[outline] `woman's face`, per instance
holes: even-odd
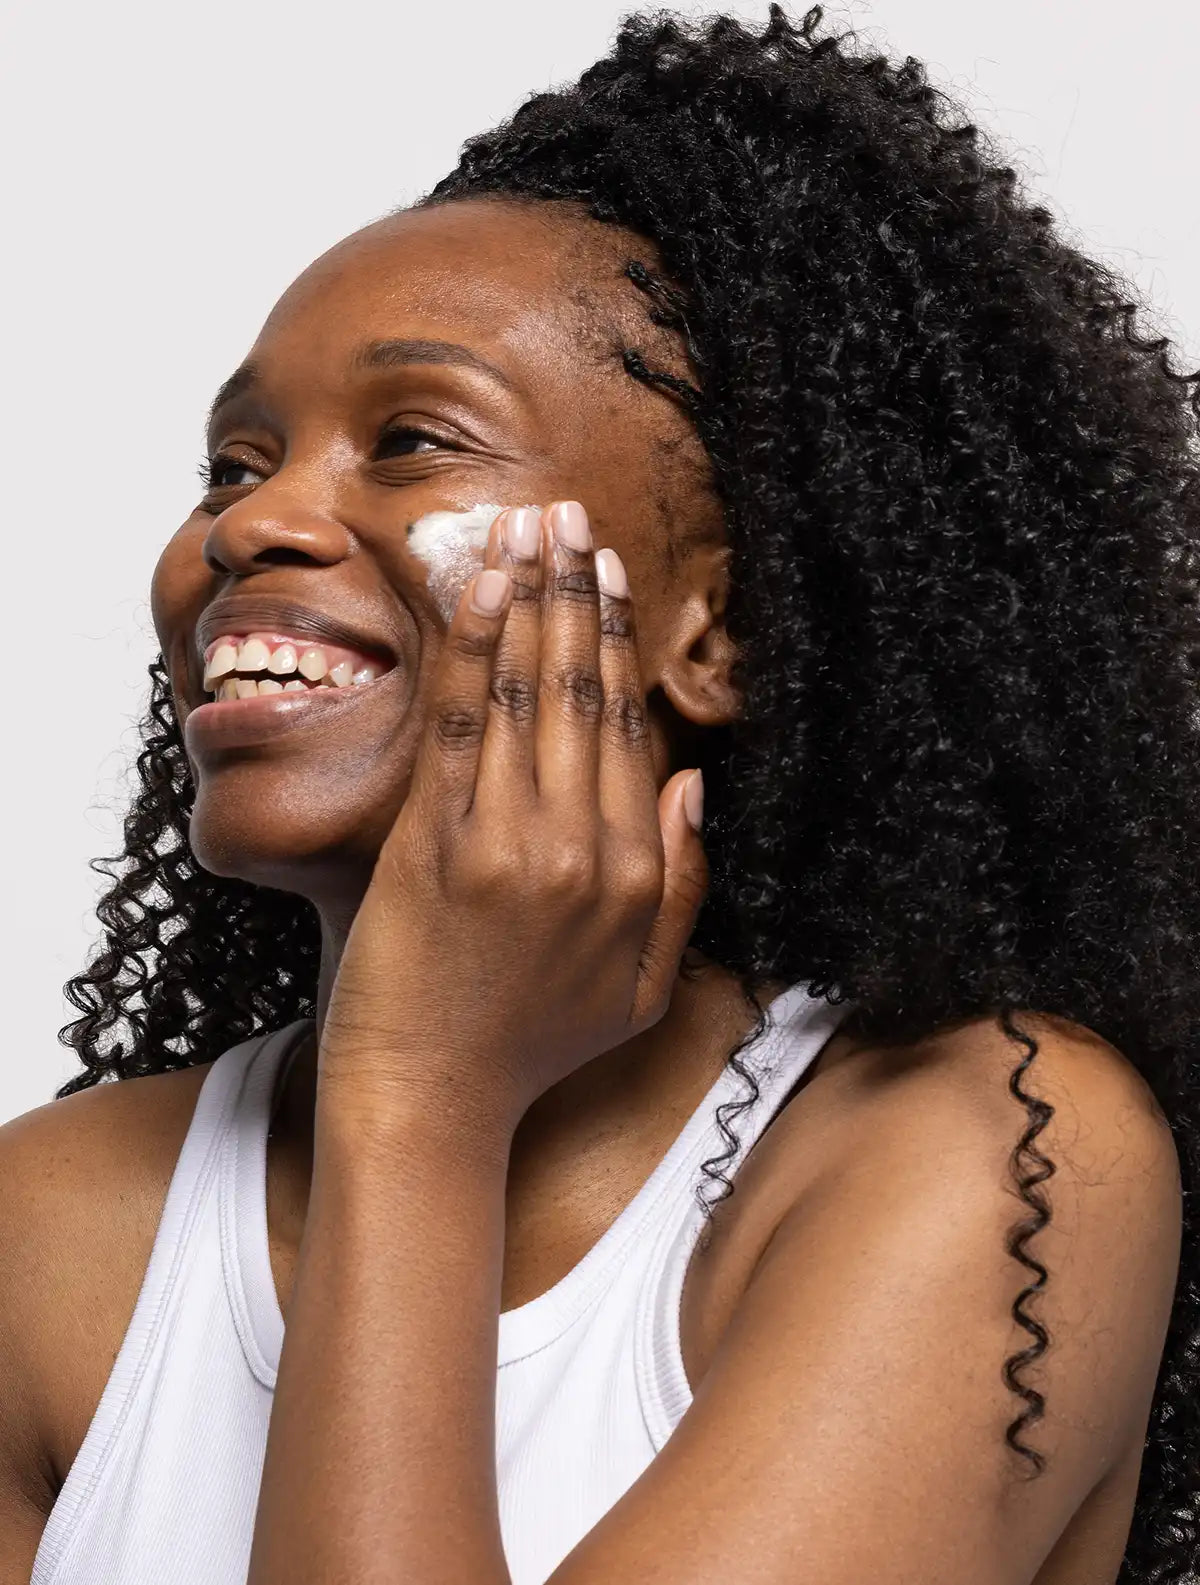
[[[214,485],[167,545],[155,571],[151,604],[197,789],[190,843],[208,870],[291,891],[330,906],[361,889],[406,794],[430,679],[445,628],[446,595],[410,538],[410,527],[429,512],[578,499],[589,513],[595,545],[615,548],[629,571],[661,783],[672,770],[672,739],[683,718],[701,726],[730,718],[736,706],[725,684],[730,659],[721,624],[725,557],[705,456],[687,417],[673,399],[634,380],[620,365],[621,345],[636,345],[650,364],[689,375],[677,338],[650,323],[646,297],[621,273],[628,257],[655,262],[646,242],[583,217],[571,206],[478,199],[404,213],[366,228],[318,259],[284,295],[214,408],[209,435]],[[296,710],[288,728],[224,742],[188,729],[188,714],[205,701],[203,654],[216,638],[262,632],[363,652],[389,668],[377,681],[340,688],[326,710]],[[702,540],[681,557],[680,542]]]

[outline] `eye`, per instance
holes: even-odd
[[[238,460],[218,454],[210,458],[203,458],[198,469],[206,490],[210,491],[260,482],[263,476],[259,471]],[[245,479],[237,475],[248,475]]]
[[[455,449],[446,440],[425,430],[405,425],[396,425],[385,429],[379,437],[372,460],[377,461],[410,456],[426,451]],[[212,493],[225,489],[242,488],[262,482],[266,473],[236,458],[218,453],[214,456],[202,458],[198,470],[206,491]]]
[[[383,460],[390,457],[415,454],[416,448],[408,445],[407,441],[411,439],[422,441],[432,448],[444,447],[448,444],[439,437],[419,428],[397,425],[384,430],[377,443],[374,460]]]

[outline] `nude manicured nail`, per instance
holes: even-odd
[[[508,573],[502,569],[490,568],[482,571],[475,576],[470,601],[471,608],[480,615],[494,616],[501,610],[507,597],[511,580]]]
[[[536,560],[539,554],[541,540],[540,513],[528,507],[512,508],[506,513],[502,531],[505,548],[516,560]]]
[[[586,552],[592,548],[592,539],[586,512],[582,505],[575,501],[559,501],[554,504],[550,513],[550,523],[557,540],[569,549],[579,552]]]
[[[701,771],[697,769],[685,784],[683,798],[686,817],[695,831],[700,832],[703,819],[703,780]]]
[[[597,582],[602,593],[614,598],[624,599],[628,597],[628,582],[624,567],[617,553],[611,549],[606,548],[597,552],[595,559]]]

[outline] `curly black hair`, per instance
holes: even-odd
[[[1033,1343],[1003,1364],[1004,1380],[1027,1405],[1005,1434],[1038,1473],[1044,1458],[1017,1438],[1045,1403],[1016,1373],[1045,1350],[1049,1333],[1025,1308],[1049,1274],[1023,1247],[1051,1216],[1040,1186],[1055,1168],[1034,1144],[1053,1112],[1019,1084],[1039,1048],[1020,1013],[1052,1013],[1097,1031],[1143,1073],[1174,1134],[1185,1191],[1182,1260],[1120,1585],[1182,1585],[1197,1562],[1200,1453],[1200,1274],[1197,1226],[1200,845],[1197,374],[1171,369],[1166,338],[1138,332],[1145,306],[1128,282],[1075,249],[919,63],[857,50],[854,32],[820,36],[820,6],[795,25],[775,3],[761,32],[723,14],[693,22],[665,11],[624,16],[610,52],[565,89],[531,95],[502,127],[465,143],[458,165],[420,204],[494,193],[519,201],[567,200],[652,242],[658,260],[627,263],[654,323],[678,332],[697,379],[684,381],[625,346],[624,368],[686,406],[713,466],[731,552],[730,630],[739,647],[743,718],[701,740],[711,884],[693,942],[753,990],[778,979],[851,1003],[863,1033],[885,1044],[911,1042],[965,1017],[994,1017],[1021,1054],[1009,1083],[1028,1120],[1009,1162],[1029,1214],[1008,1234],[1007,1251],[1035,1275],[1011,1307]],[[194,792],[161,656],[150,666],[151,696],[122,856],[92,863],[111,883],[97,909],[106,937],[66,992],[83,1015],[59,1032],[86,1067],[57,1092],[203,1062],[254,1034],[315,1013],[320,933],[306,901],[200,870],[187,842]],[[717,1180],[735,1145],[735,1108],[722,1118],[728,1153],[707,1166]],[[743,1042],[730,1058],[754,1091]]]

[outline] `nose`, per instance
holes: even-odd
[[[207,566],[216,573],[244,575],[270,565],[302,562],[330,565],[344,559],[351,551],[349,531],[335,518],[282,489],[274,480],[264,482],[243,498],[228,507],[215,518],[203,542],[202,555]]]

